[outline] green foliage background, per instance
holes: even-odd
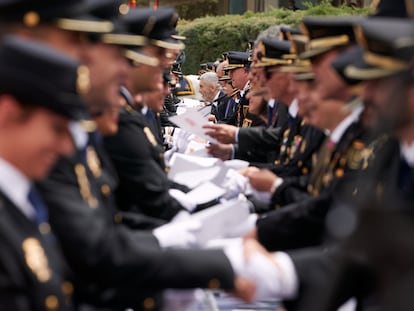
[[[197,74],[199,68],[199,64],[211,61],[215,61],[220,56],[222,52],[234,50],[242,51],[246,49],[248,42],[255,39],[260,32],[274,25],[290,25],[297,26],[305,15],[366,15],[370,12],[368,8],[360,9],[355,9],[348,7],[334,7],[326,0],[315,6],[309,4],[307,10],[301,10],[293,11],[285,9],[273,9],[263,13],[255,13],[248,11],[242,15],[209,16],[189,21],[181,20],[177,28],[179,33],[187,38],[185,42],[186,46],[186,60],[183,66],[183,70],[184,74]]]

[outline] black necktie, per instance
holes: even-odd
[[[270,107],[272,106],[267,106],[267,127],[271,127],[273,123],[273,118],[275,107],[276,106]]]
[[[49,222],[48,221],[48,213],[45,205],[42,199],[37,191],[33,186],[29,191],[28,195],[28,199],[35,211],[35,220],[38,225]]]
[[[413,176],[413,170],[410,166],[405,159],[401,159],[400,164],[399,183],[399,187],[404,193],[408,193],[412,190],[411,188]]]

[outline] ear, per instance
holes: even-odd
[[[10,124],[16,122],[19,118],[23,112],[22,108],[14,97],[10,95],[4,94],[6,95],[0,95],[0,128],[4,128],[8,126]]]
[[[143,102],[143,98],[142,94],[136,94],[134,97],[134,101],[137,103],[141,103]]]

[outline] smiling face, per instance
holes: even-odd
[[[124,84],[129,73],[130,67],[120,47],[107,44],[99,43],[97,44],[93,44],[86,50],[86,65],[88,66],[90,75],[90,90],[86,95],[86,101],[89,109],[92,114],[99,113],[108,108],[119,104],[119,87]]]

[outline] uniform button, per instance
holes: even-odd
[[[111,190],[109,186],[110,185],[104,184],[101,187],[101,193],[106,196],[108,196],[111,192]]]
[[[210,280],[208,284],[208,288],[211,289],[216,289],[220,288],[220,281],[217,279],[214,278]]]
[[[39,225],[39,230],[41,234],[45,235],[49,233],[50,233],[51,229],[49,223],[45,222],[44,222]]]
[[[57,297],[53,295],[48,295],[45,300],[45,304],[46,310],[51,311],[57,310],[59,306],[58,298]]]
[[[164,153],[160,153],[159,156],[160,159],[163,159],[164,157]]]
[[[122,214],[118,213],[117,212],[114,216],[114,221],[117,225],[118,224],[122,222]]]
[[[302,173],[303,175],[307,175],[309,172],[308,168],[307,167],[303,167],[302,169]]]
[[[303,163],[300,159],[298,162],[298,167],[302,167],[303,165]]]
[[[62,283],[61,288],[62,291],[64,295],[68,296],[72,296],[74,288],[73,289],[73,284],[71,282],[67,281],[66,281]]]
[[[23,22],[26,26],[30,27],[34,27],[35,26],[39,23],[40,19],[39,14],[33,11],[28,11],[23,17]]]
[[[153,298],[149,297],[148,297],[144,300],[143,305],[145,310],[150,310],[154,309],[155,303]]]
[[[339,178],[343,177],[344,173],[344,170],[342,168],[338,168],[335,172],[335,176],[338,178]]]

